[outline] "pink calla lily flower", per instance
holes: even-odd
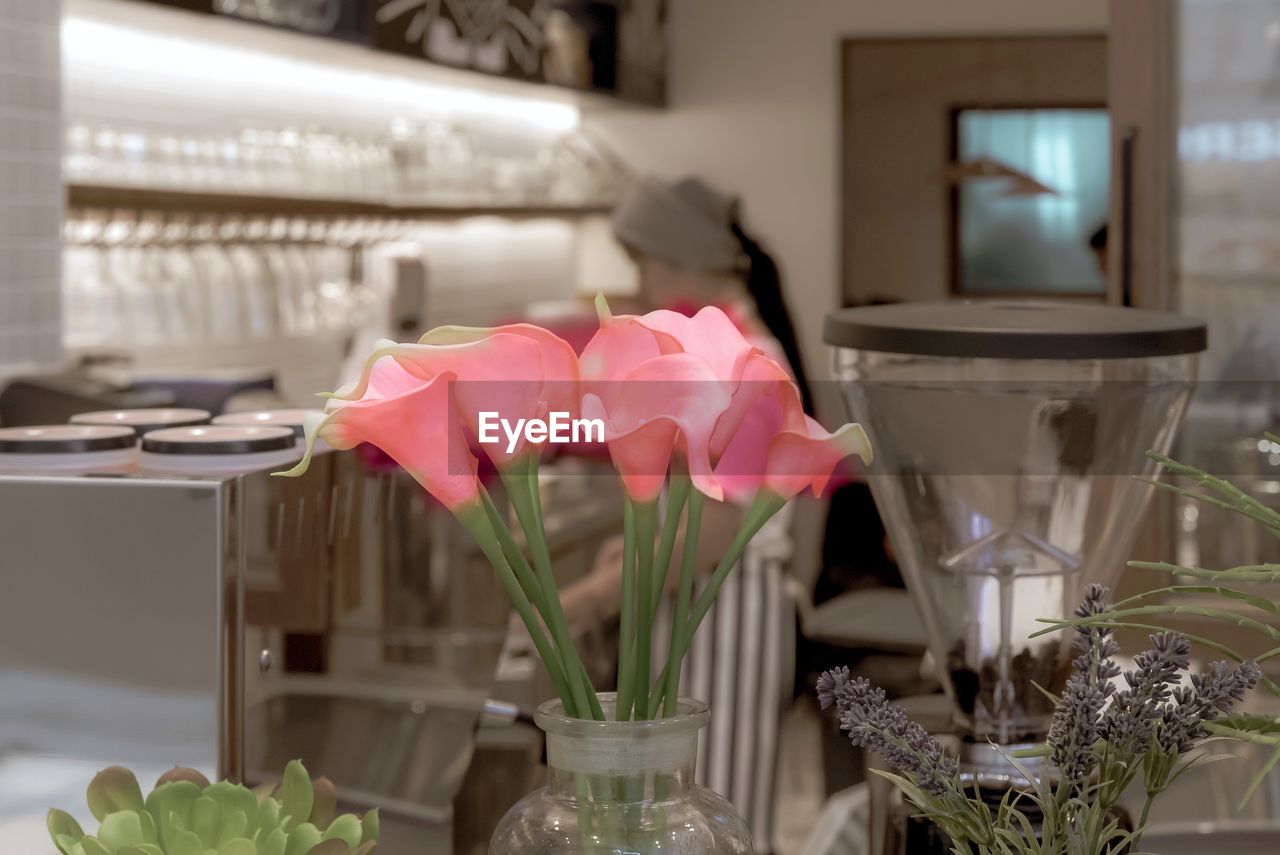
[[[722,499],[722,491],[712,476],[709,444],[719,414],[730,402],[729,388],[716,377],[705,360],[688,354],[678,353],[657,356],[641,362],[617,380],[587,384],[591,390],[583,398],[582,416],[600,420],[605,424],[604,436],[628,494],[638,501],[652,501],[662,490],[671,456],[677,445],[686,454],[693,484],[713,498]]]
[[[715,478],[731,501],[748,501],[763,487],[787,500],[809,487],[817,496],[825,487],[838,463],[854,453],[869,464],[873,454],[862,427],[848,423],[833,433],[826,431],[817,421],[804,413],[799,391],[785,368],[759,352],[750,355],[731,403],[717,425],[711,446],[716,463]]]
[[[786,500],[809,488],[815,496],[820,495],[829,481],[836,466],[845,458],[855,454],[866,464],[872,463],[873,455],[869,441],[861,425],[854,423],[845,424],[834,432],[828,432],[812,417],[803,414],[803,427],[798,430],[785,430],[777,435],[769,446],[762,485]]]
[[[657,310],[631,319],[657,336],[662,336],[674,342],[681,351],[704,359],[717,377],[723,380],[736,380],[741,374],[745,362],[751,353],[758,350],[723,310],[715,306],[706,306],[691,317],[669,310]]]
[[[546,329],[529,323],[516,323],[491,328],[456,326],[441,326],[421,336],[418,343],[424,345],[443,345],[466,344],[501,335],[510,335],[524,338],[536,346],[538,358],[533,365],[509,364],[503,366],[508,378],[538,382],[541,386],[540,397],[547,411],[564,412],[574,417],[578,414],[580,402],[579,380],[580,376],[578,357],[570,343]],[[505,356],[515,357],[514,353]]]
[[[478,504],[477,460],[470,450],[450,392],[456,375],[446,371],[425,380],[410,373],[393,358],[383,357],[374,361],[362,379],[360,397],[353,399],[332,398],[327,412],[308,419],[306,426],[307,449],[304,458],[293,469],[280,474],[288,476],[301,475],[309,465],[314,443],[320,437],[336,449],[350,449],[362,443],[374,444],[398,463],[434,497],[452,512]]]
[[[629,495],[638,500],[650,501],[660,492],[673,451],[678,448],[687,459],[694,486],[712,499],[723,499],[723,491],[713,478],[711,443],[717,421],[730,404],[736,373],[753,350],[721,310],[709,306],[692,319],[666,310],[640,316],[612,316],[602,298],[596,302],[602,325],[580,356],[584,396],[583,417],[603,420],[606,440]]]
[[[481,413],[491,413],[514,424],[520,420],[543,419],[550,410],[576,415],[580,406],[576,356],[567,343],[543,329],[522,324],[488,330],[445,326],[422,337],[427,343],[401,344],[386,340],[380,341],[367,361],[363,376],[349,388],[338,393],[336,399],[353,399],[362,395],[373,367],[384,358],[391,357],[410,374],[424,381],[449,372],[456,377],[453,394],[461,418],[473,437],[480,437]],[[516,458],[536,448],[521,433],[510,450],[505,438],[481,446],[496,466],[505,467]]]

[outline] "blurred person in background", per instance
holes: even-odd
[[[1108,224],[1104,222],[1101,226],[1096,229],[1089,237],[1088,242],[1091,251],[1102,274],[1106,276],[1109,271],[1108,246]]]
[[[682,674],[681,694],[708,702],[714,718],[700,748],[698,780],[730,798],[751,825],[758,853],[772,852],[774,790],[781,716],[792,700],[795,665],[795,607],[784,580],[792,552],[789,511],[783,511],[756,536],[698,632]],[[813,400],[794,327],[783,295],[778,266],[740,224],[735,202],[694,177],[670,183],[643,177],[617,207],[612,218],[613,232],[639,270],[639,310],[670,309],[691,316],[706,305],[720,307],[751,342],[788,368],[797,382],[806,411],[813,413]],[[590,574],[561,592],[569,622],[585,627],[616,619],[621,605],[622,545],[620,537],[604,545]],[[704,511],[697,564],[701,580],[708,577],[740,526],[745,507],[711,502]],[[666,657],[672,606],[667,602],[654,629],[656,662]],[[666,575],[670,586],[678,578],[678,566]],[[682,548],[678,542],[673,554],[676,565]]]

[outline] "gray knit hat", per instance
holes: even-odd
[[[617,239],[632,248],[690,270],[715,271],[735,268],[742,248],[730,230],[736,213],[736,201],[722,195],[699,179],[690,177],[670,183],[651,177],[640,177],[612,213],[612,226]]]

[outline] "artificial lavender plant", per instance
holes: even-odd
[[[1131,561],[1128,566],[1169,574],[1172,584],[1136,594],[1099,612],[1076,615],[1073,619],[1045,621],[1051,625],[1042,632],[1053,632],[1067,626],[1087,626],[1153,630],[1165,629],[1167,624],[1184,617],[1194,618],[1200,625],[1230,627],[1235,634],[1253,635],[1267,648],[1255,658],[1260,663],[1280,656],[1279,604],[1253,586],[1280,584],[1280,563],[1249,564],[1225,569],[1213,569],[1162,562]],[[1264,543],[1280,537],[1280,512],[1227,480],[1153,451],[1147,456],[1168,472],[1193,484],[1188,488],[1175,483],[1151,482],[1155,487],[1245,518],[1257,526]],[[1272,749],[1267,762],[1257,771],[1244,796],[1246,802],[1280,762],[1280,717],[1238,714],[1204,716],[1204,728],[1209,734],[1257,744]],[[1225,714],[1223,705],[1239,687],[1231,680],[1231,670],[1220,663],[1199,679],[1196,697],[1187,701]],[[1188,636],[1196,644],[1216,650],[1239,662],[1244,658],[1205,630],[1203,636]],[[1257,443],[1260,452],[1280,455],[1280,437],[1269,433]],[[1263,674],[1257,679],[1270,693],[1280,697],[1280,686]],[[1166,740],[1178,738],[1176,727],[1165,727]],[[1217,701],[1210,700],[1214,691],[1228,693]],[[1176,689],[1174,698],[1182,705]]]
[[[976,789],[962,781],[955,762],[934,739],[866,679],[851,678],[846,667],[828,671],[817,682],[821,707],[836,706],[841,729],[848,733],[853,744],[881,755],[891,771],[872,770],[894,782],[907,800],[949,835],[956,855],[1094,855],[1137,851],[1152,802],[1184,771],[1203,756],[1192,753],[1207,736],[1206,724],[1231,710],[1260,679],[1257,663],[1213,662],[1204,673],[1190,675],[1189,685],[1180,685],[1190,666],[1190,641],[1180,633],[1161,631],[1150,636],[1152,647],[1136,656],[1134,668],[1123,675],[1124,688],[1114,686],[1122,671],[1112,659],[1119,652],[1110,628],[1086,621],[1109,610],[1107,589],[1093,584],[1075,614],[1086,622],[1077,626],[1072,674],[1057,703],[1046,745],[1041,751],[1054,767],[1040,776],[1025,774],[1034,787],[1026,792],[1007,791],[999,805],[990,808]],[[1114,809],[1123,792],[1141,774],[1146,800],[1135,830],[1122,830]],[[1043,814],[1038,833],[1032,814]],[[1017,757],[1007,759],[1021,770]],[[1033,803],[1034,812],[1020,809]]]

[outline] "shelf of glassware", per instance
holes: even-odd
[[[228,213],[285,216],[349,216],[422,219],[483,215],[518,217],[550,216],[571,217],[605,213],[611,206],[598,200],[579,203],[532,204],[498,202],[494,203],[429,203],[380,201],[355,197],[292,196],[238,192],[191,190],[82,183],[70,183],[66,185],[68,207],[84,209],[122,209],[181,213]]]

